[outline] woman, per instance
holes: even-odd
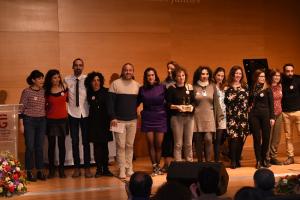
[[[167,109],[167,131],[164,135],[163,141],[162,144],[162,156],[164,159],[164,166],[162,167],[162,171],[166,173],[170,164],[173,159],[173,152],[174,144],[173,135],[170,123],[170,117],[171,119],[170,111],[171,110]],[[165,79],[162,84],[166,85],[167,90],[171,85],[175,85],[176,83],[172,75],[173,71],[178,67],[178,65],[175,61],[171,61],[167,63],[167,67],[168,75]]]
[[[107,107],[108,93],[108,89],[104,87],[104,78],[102,74],[98,72],[90,72],[85,80],[85,86],[87,90],[87,100],[89,104],[88,129],[88,135],[89,141],[93,143],[94,151],[94,157],[96,164],[97,170],[96,168],[95,178],[102,176],[113,176],[108,167],[108,163],[109,159],[108,157],[109,153],[108,148],[108,142],[112,140],[112,135],[109,129],[110,125],[110,120],[108,114]]]
[[[220,146],[224,141],[226,134],[226,107],[224,101],[225,95],[225,91],[224,91],[226,83],[225,73],[225,69],[223,67],[219,67],[214,71],[213,78],[216,85],[217,92],[219,100],[219,101],[223,115],[224,116],[222,120],[219,121],[219,127],[217,127],[216,133],[215,135],[213,145],[214,143],[214,156],[215,162],[219,162]]]
[[[65,142],[65,138],[68,132],[68,123],[67,119],[68,115],[66,105],[67,100],[68,96],[68,92],[62,81],[61,76],[59,70],[53,69],[47,72],[45,79],[44,86],[46,101],[47,132],[48,140],[48,151],[49,171],[48,178],[52,178],[55,177],[55,159],[56,137],[58,141],[59,157],[59,178],[65,178],[66,176],[64,172],[64,165],[66,153]]]
[[[193,86],[195,99],[194,118],[194,137],[197,159],[198,157],[198,162],[203,162],[202,157],[203,141],[204,143],[204,147],[205,161],[208,162],[210,161],[210,150],[212,145],[212,141],[213,135],[216,131],[216,129],[219,125],[219,121],[223,118],[223,114],[220,105],[215,85],[212,82],[212,72],[210,68],[206,66],[200,66],[195,72],[193,78]]]
[[[160,167],[161,152],[161,148],[164,134],[167,130],[167,117],[165,101],[165,95],[166,89],[165,85],[160,84],[160,80],[155,69],[153,68],[147,68],[144,72],[144,82],[142,87],[140,87],[138,97],[138,104],[143,103],[143,109],[141,113],[142,121],[141,131],[147,134],[146,135],[148,145],[148,149],[153,169],[153,175],[163,174]]]
[[[37,70],[33,70],[29,75],[26,80],[29,86],[29,87],[23,90],[20,101],[20,104],[23,104],[20,117],[23,121],[25,141],[25,169],[27,172],[27,181],[36,181],[36,179],[42,180],[46,180],[46,177],[43,172],[44,167],[43,150],[44,142],[44,138],[46,130],[46,122],[45,99],[43,87],[44,79],[43,73]],[[37,174],[35,177],[32,173],[34,166],[37,170]]]
[[[254,147],[256,159],[256,168],[267,167],[271,167],[267,159],[268,147],[269,149],[270,132],[271,126],[273,126],[275,121],[274,120],[274,106],[273,95],[272,91],[266,81],[265,72],[259,69],[254,72],[253,81],[253,87],[251,92],[250,101],[250,107],[249,122],[253,135]]]
[[[173,134],[174,140],[174,157],[175,161],[182,161],[182,146],[184,146],[184,156],[186,161],[193,161],[192,148],[192,141],[194,124],[193,115],[193,106],[192,106],[194,99],[193,94],[193,90],[192,85],[186,83],[187,81],[187,74],[184,68],[179,67],[174,70],[173,77],[176,82],[176,84],[168,88],[167,92],[166,101],[167,99],[168,108],[171,109],[171,126]]]
[[[280,71],[277,69],[272,69],[271,71],[270,69],[270,74],[271,82],[270,80],[271,85],[271,89],[273,94],[274,104],[274,113],[275,117],[274,119],[275,121],[274,126],[271,127],[270,138],[270,146],[269,150],[270,164],[275,165],[282,165],[282,162],[277,159],[278,147],[280,142],[281,134],[282,111],[281,101],[282,99],[282,95],[281,76]]]
[[[244,140],[249,133],[248,116],[248,100],[249,94],[246,83],[243,80],[244,77],[242,69],[240,66],[233,66],[230,70],[228,80],[228,88],[225,92],[225,98],[224,100],[226,107],[227,133],[229,138],[229,145],[230,151],[231,163],[230,167],[233,169],[241,166],[240,162],[241,156]]]

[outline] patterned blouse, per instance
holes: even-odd
[[[275,86],[271,86],[272,92],[273,92],[274,104],[274,113],[276,117],[278,115],[281,114],[282,110],[282,106],[281,102],[282,98],[282,88],[281,84],[279,84]]]
[[[248,104],[249,92],[247,88],[240,88],[234,89],[231,85],[225,92],[225,97],[224,101],[226,106],[227,128],[227,134],[232,138],[243,137],[249,134],[248,113]]]

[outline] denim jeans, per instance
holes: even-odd
[[[75,167],[80,168],[80,160],[79,141],[79,126],[81,129],[82,143],[83,147],[84,161],[84,166],[85,168],[90,167],[91,156],[90,153],[90,144],[88,140],[87,123],[87,118],[75,118],[69,115],[69,123],[70,131],[72,142],[72,150],[74,163]]]
[[[27,170],[31,170],[34,168],[34,164],[35,162],[35,167],[38,171],[44,168],[43,149],[46,130],[46,118],[44,117],[36,117],[24,116],[23,121],[24,128],[25,146],[25,169]]]

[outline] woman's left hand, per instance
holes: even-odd
[[[274,126],[275,122],[275,120],[274,119],[270,119],[270,125],[273,126]]]

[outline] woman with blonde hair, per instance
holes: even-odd
[[[274,103],[272,90],[269,86],[266,81],[265,72],[259,69],[254,72],[253,81],[253,85],[250,97],[250,107],[249,122],[253,136],[255,154],[256,158],[256,168],[269,167],[270,165],[267,159],[268,147],[269,149],[270,132],[271,126],[273,126],[275,121],[274,120]]]

